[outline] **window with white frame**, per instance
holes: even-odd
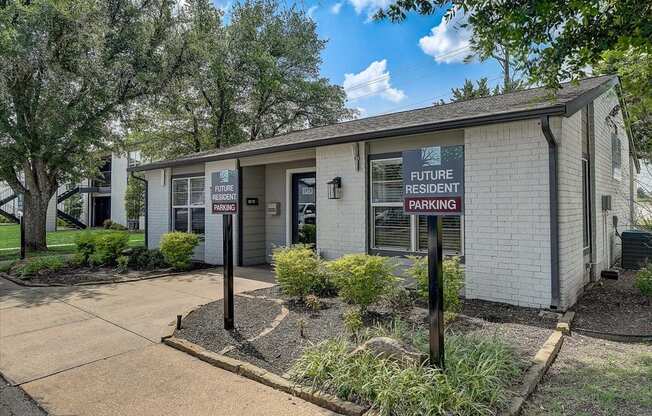
[[[427,221],[425,216],[406,215],[403,211],[402,198],[402,157],[389,157],[370,160],[370,219],[371,249],[382,251],[413,252],[427,252]],[[450,253],[462,253],[461,224],[461,217],[443,217],[443,248]]]
[[[176,178],[172,180],[172,226],[174,231],[188,232],[203,235],[205,230],[205,201],[204,177],[191,177],[187,178]]]

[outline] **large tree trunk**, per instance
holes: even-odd
[[[24,200],[24,209],[25,235],[26,245],[29,250],[43,250],[47,249],[46,238],[46,228],[48,205],[52,195],[47,195],[32,191],[29,195],[25,195]]]

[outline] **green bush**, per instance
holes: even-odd
[[[88,263],[90,258],[96,250],[96,234],[86,231],[78,235],[75,242],[77,247],[76,251],[81,258],[84,264]]]
[[[148,250],[146,247],[135,247],[129,250],[129,267],[138,270],[153,270],[165,267],[167,266],[163,254],[157,249]]]
[[[635,287],[639,289],[642,294],[649,297],[652,297],[652,265],[648,265],[648,266],[640,271],[636,274]]]
[[[443,260],[444,298],[444,310],[451,312],[458,312],[461,308],[460,292],[464,284],[464,275],[460,265],[460,258],[456,256],[454,257],[449,257]],[[407,274],[415,279],[417,283],[417,294],[424,300],[428,300],[428,262],[427,257],[423,257],[411,256],[410,258],[413,262],[411,267],[407,269]]]
[[[116,231],[114,232],[107,232],[96,235],[96,246],[94,256],[100,261],[100,265],[114,265],[117,259],[128,246],[129,236],[127,232]]]
[[[66,266],[66,261],[64,257],[60,256],[44,256],[42,257],[37,257],[29,259],[17,268],[17,273],[23,278],[35,275],[46,271],[51,272],[55,272],[62,269]]]
[[[119,223],[115,222],[113,222],[109,227],[110,230],[123,231],[127,230],[127,227]]]
[[[363,322],[361,314],[359,308],[351,308],[344,311],[343,316],[343,321],[345,328],[349,334],[358,336],[357,333],[361,330],[363,326]]]
[[[126,273],[128,270],[129,257],[127,256],[122,255],[117,258],[117,267],[116,269],[118,273]]]
[[[190,268],[193,251],[195,247],[199,244],[199,240],[196,234],[177,232],[171,232],[163,235],[161,240],[160,249],[167,263],[177,270],[186,270]]]
[[[370,406],[381,415],[492,415],[507,402],[508,387],[520,375],[520,364],[517,357],[507,345],[494,338],[463,335],[449,335],[446,339],[447,367],[445,373],[426,364],[421,366],[377,357],[368,352],[354,355],[349,354],[351,346],[343,339],[330,340],[308,348],[296,362],[290,372],[292,379],[300,383],[313,386],[337,395],[342,399],[357,401]]]
[[[327,267],[338,290],[340,295],[345,301],[359,306],[363,313],[369,305],[376,302],[393,290],[398,279],[393,274],[394,267],[387,258],[363,254],[350,254],[328,263]]]
[[[273,263],[277,281],[281,289],[286,295],[304,298],[309,294],[325,295],[332,291],[333,287],[323,269],[322,261],[311,247],[307,245],[295,245],[293,246],[276,248],[273,253]]]

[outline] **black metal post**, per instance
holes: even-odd
[[[428,262],[429,324],[430,364],[437,365],[440,369],[444,370],[444,316],[443,305],[444,301],[443,294],[443,270],[442,261],[443,257],[442,242],[442,219],[438,216],[427,216],[428,236]]]
[[[223,265],[224,271],[223,275],[224,279],[224,327],[226,330],[230,330],[234,328],[234,319],[233,278],[233,217],[230,213],[223,215]]]
[[[25,228],[24,215],[20,215],[20,258],[25,260],[26,256],[26,249],[25,232]]]

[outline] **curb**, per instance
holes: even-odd
[[[516,396],[512,398],[508,407],[505,411],[501,413],[501,416],[515,416],[519,415],[527,399],[536,388],[549,368],[554,362],[557,357],[563,343],[565,335],[570,335],[571,326],[575,313],[572,311],[568,311],[559,318],[556,328],[536,354],[531,365],[524,374],[522,382],[515,392]]]
[[[161,340],[167,345],[197,358],[214,366],[237,374],[273,388],[282,391],[329,410],[349,416],[360,416],[368,409],[359,405],[339,399],[335,396],[299,386],[284,378],[254,365],[249,363],[209,351],[200,346],[186,340],[173,337],[169,337]]]
[[[133,278],[118,278],[110,280],[88,281],[67,285],[69,284],[57,283],[48,284],[42,283],[33,283],[13,277],[3,272],[0,272],[0,277],[1,277],[23,287],[74,287],[96,285],[101,285],[127,283],[141,281],[189,273],[188,271],[181,271],[177,272],[168,272],[164,273]],[[113,276],[119,276],[118,274]]]

